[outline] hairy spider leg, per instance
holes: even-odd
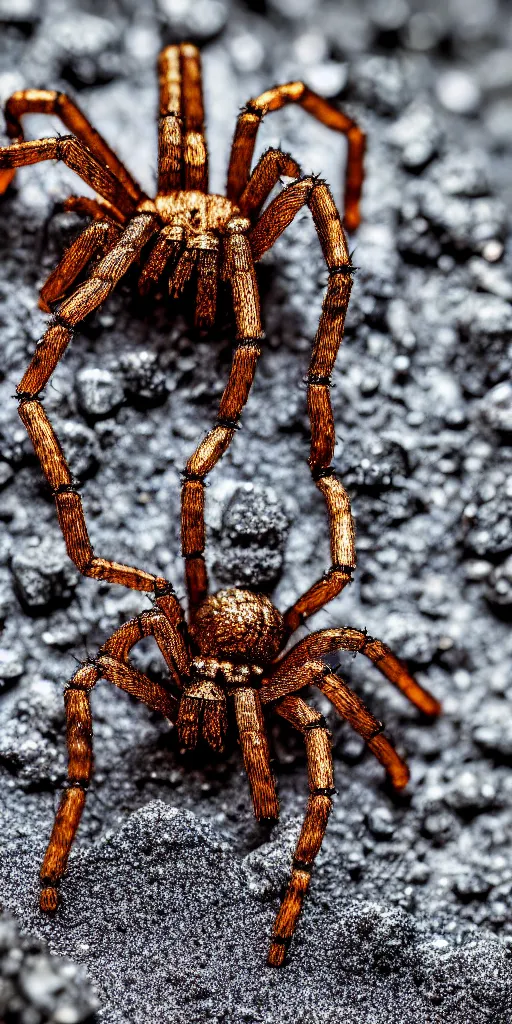
[[[332,805],[331,796],[335,793],[331,744],[325,721],[322,715],[297,696],[288,696],[275,705],[275,711],[304,735],[308,767],[308,777],[310,793],[305,817],[293,858],[291,875],[287,889],[274,923],[268,961],[270,966],[281,966],[294,933],[309,884],[314,861],[319,851],[326,829]]]
[[[100,164],[83,142],[73,136],[64,136],[16,143],[6,147],[0,147],[0,193],[5,191],[13,175],[2,175],[2,171],[35,164],[47,160],[60,160],[73,170],[97,193],[123,215],[128,217],[133,215],[137,205],[124,186],[107,167]]]
[[[300,641],[279,661],[275,663],[261,690],[262,701],[267,702],[281,697],[298,689],[296,680],[297,674],[306,664],[339,650],[351,651],[362,654],[374,663],[381,673],[416,707],[424,714],[430,717],[435,717],[441,713],[441,704],[415,680],[406,667],[383,642],[361,631],[347,627],[338,627],[311,633]]]
[[[58,316],[37,347],[31,362],[16,391],[20,401],[19,414],[28,432],[44,473],[54,494],[59,522],[70,558],[84,575],[144,591],[154,590],[155,576],[142,570],[96,556],[89,539],[82,503],[56,435],[37,396],[48,380],[71,337],[71,329],[96,307],[102,303],[154,233],[156,222],[155,214],[142,212],[134,217],[123,232],[120,238],[95,268],[92,275],[61,305]]]
[[[148,295],[157,286],[167,266],[171,269],[178,259],[182,251],[185,240],[185,230],[180,224],[171,224],[165,226],[160,232],[149,256],[143,267],[138,284],[139,291],[142,296]]]
[[[339,594],[351,580],[356,564],[355,531],[348,494],[331,467],[335,444],[335,429],[329,393],[332,373],[342,339],[352,284],[352,268],[346,239],[341,220],[328,186],[309,175],[287,186],[267,207],[249,234],[255,263],[268,250],[305,205],[310,208],[329,273],[329,280],[307,376],[307,401],[311,427],[311,442],[309,464],[315,483],[323,495],[327,505],[330,527],[331,566],[327,574],[315,583],[285,614],[285,625],[288,636],[306,619]]]
[[[255,817],[259,819],[277,819],[279,812],[279,806],[274,779],[270,764],[270,754],[259,693],[252,687],[236,687],[233,692],[235,713],[242,750],[245,769],[249,780]]]
[[[260,343],[264,336],[261,324],[258,290],[250,244],[246,232],[249,222],[242,218],[233,218],[228,224],[225,239],[226,273],[231,282],[237,330],[237,342],[228,381],[221,399],[216,425],[201,442],[185,466],[181,511],[182,553],[185,559],[190,618],[193,619],[197,608],[208,594],[208,584],[204,557],[205,539],[204,506],[204,480],[230,445],[253,382],[257,362],[261,352]]]
[[[263,117],[266,113],[277,110],[290,103],[297,103],[320,122],[346,136],[348,143],[347,165],[345,185],[345,205],[344,222],[348,230],[355,230],[360,224],[359,206],[364,173],[363,168],[365,145],[365,135],[356,123],[326,100],[309,89],[304,83],[300,81],[274,87],[250,100],[239,116],[234,136],[228,170],[227,197],[237,203],[248,183],[257,133]]]
[[[298,672],[294,671],[299,681],[289,692],[305,686],[316,686],[326,695],[338,712],[365,741],[368,748],[384,767],[394,788],[401,789],[406,785],[409,779],[409,772],[406,764],[399,756],[389,740],[383,735],[384,725],[372,715],[362,700],[345,684],[343,680],[321,661],[312,659],[302,664]],[[261,693],[261,699],[264,706],[273,699],[270,695],[273,691],[272,686],[264,683]]]
[[[198,49],[190,43],[166,47],[160,55],[158,67],[160,92],[159,149],[158,192],[165,194],[179,189],[208,191],[208,158],[204,130],[204,108],[202,90],[201,58]]]
[[[106,201],[98,197],[94,198],[76,195],[72,195],[62,202],[62,209],[67,212],[75,212],[81,215],[90,217],[95,220],[102,220],[106,218],[114,221],[121,226],[125,226],[127,218]]]
[[[254,221],[259,216],[262,206],[281,176],[296,178],[300,176],[300,168],[297,162],[288,154],[276,149],[268,149],[261,157],[253,171],[239,199],[238,203],[241,213]]]
[[[74,101],[64,93],[48,90],[28,89],[16,92],[7,101],[5,107],[5,117],[8,136],[19,143],[23,142],[24,136],[21,120],[22,115],[38,113],[49,115],[57,115],[65,125],[88,151],[93,155],[100,166],[109,169],[132,201],[129,213],[146,197],[135,180],[98,131],[93,127]],[[0,174],[0,193],[4,192],[14,175],[15,170]]]
[[[50,313],[52,304],[64,298],[72,285],[93,257],[104,255],[119,236],[121,229],[118,225],[107,219],[94,220],[79,234],[66,251],[58,264],[47,279],[40,292],[39,307],[46,312]]]
[[[151,635],[159,614],[149,612],[138,617],[121,627],[104,645],[97,659],[80,667],[69,681],[65,694],[65,704],[67,723],[68,767],[68,783],[61,799],[40,873],[41,886],[40,903],[42,911],[53,912],[58,906],[58,885],[66,870],[70,850],[79,825],[93,768],[92,723],[89,693],[102,677],[129,693],[151,709],[160,712],[172,722],[176,720],[177,700],[166,689],[126,663],[128,652],[142,637]],[[172,662],[169,651],[165,650],[166,660]],[[176,676],[176,665],[172,669]]]

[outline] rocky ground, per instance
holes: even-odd
[[[335,464],[351,492],[357,519],[359,563],[355,584],[311,624],[351,624],[387,640],[444,703],[444,717],[428,726],[359,658],[341,669],[385,725],[413,771],[406,796],[394,797],[358,738],[316,698],[333,732],[338,794],[303,918],[286,967],[279,973],[264,966],[267,942],[305,805],[306,767],[300,740],[282,726],[272,736],[283,816],[271,832],[255,824],[237,749],[222,758],[182,755],[170,726],[103,682],[93,696],[96,772],[56,918],[48,921],[37,911],[37,875],[66,769],[62,683],[120,623],[149,604],[145,596],[82,579],[67,560],[56,524],[54,506],[15,410],[14,388],[45,325],[36,291],[83,223],[58,205],[78,185],[66,168],[44,164],[24,170],[1,202],[0,601],[0,848],[2,905],[13,916],[0,918],[0,1020],[28,1023],[97,1021],[250,1024],[439,1024],[508,1024],[512,1015],[512,688],[510,619],[512,606],[512,252],[507,208],[512,170],[512,23],[509,5],[496,1],[322,3],[311,0],[157,0],[152,3],[1,0],[0,95],[29,84],[70,89],[147,189],[155,188],[156,55],[163,42],[192,37],[203,45],[213,189],[221,190],[238,106],[267,85],[300,77],[357,117],[369,135],[362,229],[351,241],[357,273],[333,394],[338,440]],[[108,303],[84,324],[47,390],[45,402],[80,481],[96,551],[166,575],[184,595],[178,540],[180,472],[187,457],[212,421],[229,365],[232,328],[228,306],[215,331],[198,337],[180,312],[162,303],[144,308],[128,277]],[[327,518],[307,468],[308,426],[302,385],[327,275],[306,212],[266,258],[259,272],[268,340],[241,433],[213,475],[207,492],[210,565],[218,584],[240,583],[269,590],[282,609],[328,566]],[[257,151],[278,143],[328,180],[341,203],[344,143],[294,108],[265,120]],[[165,673],[153,647],[141,645],[135,660],[156,679]],[[30,119],[33,134],[54,133],[57,122]]]

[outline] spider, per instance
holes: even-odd
[[[101,677],[113,683],[175,723],[182,747],[193,748],[201,739],[217,752],[223,749],[229,719],[236,725],[257,819],[276,819],[279,809],[263,715],[265,707],[288,721],[305,737],[310,795],[287,886],[274,925],[267,963],[281,966],[295,928],[328,820],[334,788],[331,747],[325,719],[299,695],[310,684],[319,688],[384,766],[395,789],[406,786],[409,771],[364,703],[323,660],[339,649],[363,654],[426,716],[437,716],[441,706],[411,675],[384,643],[350,627],[315,631],[283,653],[295,629],[349,585],[356,565],[354,528],[349,497],[331,465],[336,437],[329,395],[330,377],[342,338],[353,272],[342,222],[326,183],[313,176],[304,176],[291,156],[271,148],[250,172],[256,136],[264,114],[296,102],[317,119],[348,136],[348,156],[345,195],[345,223],[348,230],[358,227],[365,136],[354,122],[300,82],[278,86],[249,101],[239,115],[229,162],[227,197],[208,194],[200,57],[193,44],[165,48],[159,59],[160,94],[158,192],[154,201],[144,194],[124,166],[70,98],[57,92],[27,90],[13,94],[6,104],[7,131],[14,143],[0,150],[0,191],[5,191],[17,167],[50,159],[64,160],[96,193],[98,198],[71,196],[65,206],[93,216],[41,289],[41,306],[56,311],[17,389],[20,413],[53,494],[68,554],[83,575],[153,594],[154,606],[120,627],[103,645],[95,659],[81,664],[65,688],[69,779],[61,799],[41,871],[40,909],[49,913],[58,907],[60,884],[81,816],[92,771],[92,726],[89,693]],[[189,609],[188,623],[171,583],[148,572],[95,555],[88,534],[81,499],[39,396],[70,341],[72,329],[105,300],[123,275],[140,260],[139,290],[149,294],[167,274],[171,295],[178,296],[196,273],[195,323],[205,329],[215,321],[218,276],[231,283],[237,331],[232,366],[215,425],[187,461],[181,495],[181,531]],[[236,587],[210,595],[205,564],[204,481],[231,443],[250,390],[263,338],[254,266],[305,205],[310,209],[330,276],[307,378],[307,400],[311,426],[310,469],[329,511],[331,562],[329,570],[282,615],[266,596]],[[167,664],[171,679],[166,686],[153,681],[129,664],[130,650],[144,637],[154,637]],[[20,119],[26,113],[58,114],[73,135],[24,142]],[[283,174],[294,179],[265,207],[266,200]],[[92,261],[92,271],[73,291],[73,286]]]

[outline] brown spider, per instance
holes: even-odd
[[[350,499],[330,466],[336,438],[329,395],[330,377],[341,340],[350,292],[352,268],[342,224],[327,185],[313,177],[301,177],[296,161],[276,149],[265,152],[251,175],[250,169],[257,131],[264,114],[295,101],[325,124],[348,135],[348,168],[345,195],[345,223],[351,229],[358,227],[364,136],[354,122],[299,82],[276,87],[249,102],[239,116],[229,163],[227,198],[207,194],[207,166],[199,53],[192,44],[165,48],[159,59],[160,91],[158,196],[147,198],[109,147],[67,95],[31,89],[14,94],[6,105],[7,131],[16,142],[0,150],[0,192],[6,189],[18,166],[60,158],[81,176],[102,198],[71,197],[66,208],[92,213],[93,221],[75,240],[40,292],[43,309],[63,299],[18,387],[19,411],[56,500],[58,518],[70,557],[84,575],[155,594],[155,606],[119,628],[102,647],[96,659],[79,667],[65,690],[69,760],[68,776],[41,871],[41,909],[52,912],[58,906],[58,887],[82,813],[92,769],[92,729],[89,693],[101,677],[109,680],[176,724],[182,746],[193,748],[201,737],[215,750],[222,750],[232,705],[257,818],[275,819],[279,811],[262,709],[266,704],[303,733],[307,751],[310,798],[294,857],[290,881],[275,922],[268,962],[279,967],[292,937],[326,827],[334,791],[331,747],[324,719],[297,692],[314,683],[361,736],[386,769],[395,788],[406,786],[409,772],[364,704],[322,660],[338,649],[362,653],[426,715],[437,715],[440,704],[416,682],[385,644],[349,627],[314,632],[281,655],[292,632],[349,584],[356,562]],[[70,340],[72,328],[102,303],[152,239],[154,243],[140,275],[140,291],[147,292],[168,270],[171,294],[178,295],[197,270],[196,324],[206,327],[215,319],[218,272],[231,283],[238,336],[232,366],[216,423],[187,462],[182,492],[182,543],[189,601],[189,626],[170,583],[147,572],[96,556],[90,543],[81,502],[57,438],[38,397]],[[326,500],[329,517],[332,565],[283,616],[266,597],[238,588],[209,595],[205,565],[204,480],[231,443],[252,383],[263,336],[254,266],[306,203],[311,211],[329,271],[329,281],[307,378],[312,440],[309,462],[314,480]],[[154,636],[172,676],[168,686],[158,685],[129,664],[129,652],[141,638]],[[20,116],[34,112],[58,114],[74,135],[23,142]],[[281,173],[296,178],[259,214]],[[66,298],[78,275],[96,258],[91,274]]]

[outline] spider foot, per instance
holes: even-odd
[[[285,961],[287,949],[289,944],[288,941],[278,941],[274,938],[271,943],[267,959],[268,966],[275,967],[281,967]]]
[[[41,890],[40,897],[40,910],[46,913],[52,913],[56,911],[59,901],[59,896],[57,888],[50,886],[46,886]]]

